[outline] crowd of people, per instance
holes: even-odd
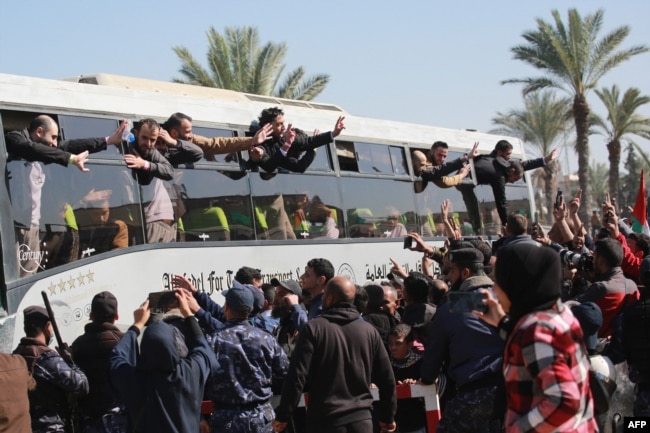
[[[608,197],[603,205],[601,229],[593,236],[579,219],[580,191],[567,202],[559,200],[553,212],[555,222],[548,232],[521,214],[507,214],[504,185],[519,178],[524,170],[541,166],[557,157],[557,151],[536,161],[510,161],[510,143],[499,141],[492,155],[480,156],[476,147],[457,161],[445,163],[447,144],[437,141],[428,155],[423,155],[416,170],[423,180],[441,187],[459,186],[471,215],[474,184],[492,184],[505,235],[491,244],[479,238],[463,239],[445,200],[440,207],[447,238],[444,248],[429,246],[417,232],[406,235],[414,241],[411,251],[422,253],[422,272],[406,272],[395,262],[387,281],[361,286],[335,274],[334,265],[326,258],[309,259],[299,280],[263,281],[261,270],[246,266],[238,271],[222,306],[180,274],[173,277],[173,291],[146,300],[133,313],[133,325],[124,332],[117,328],[118,301],[109,291],[96,294],[91,302],[90,323],[70,347],[51,348],[54,318],[42,306],[31,306],[22,311],[25,335],[13,355],[1,354],[3,388],[12,390],[12,399],[1,399],[0,431],[25,432],[135,432],[426,432],[426,420],[422,401],[396,398],[396,384],[437,385],[441,407],[440,432],[591,432],[601,430],[608,417],[608,402],[616,388],[613,365],[627,361],[630,380],[637,385],[633,415],[650,417],[650,313],[646,288],[650,283],[650,236],[631,232]],[[170,177],[178,161],[197,158],[208,147],[216,154],[221,146],[261,147],[253,157],[264,170],[300,169],[316,147],[327,144],[345,128],[340,117],[333,131],[297,141],[285,126],[282,111],[262,112],[259,136],[226,143],[191,135],[191,119],[177,113],[168,122],[168,131],[149,118],[135,125],[135,139],[124,159],[142,186]],[[173,207],[153,201],[146,213],[151,240],[173,238]],[[37,127],[31,127],[19,138],[50,136],[50,147],[57,148],[51,121],[39,115]],[[49,162],[70,163],[85,171],[85,152],[63,154]],[[124,122],[112,136],[92,141],[93,150],[112,144],[126,129]],[[463,183],[471,170],[462,164],[472,160],[476,176],[473,183]],[[307,412],[297,408],[302,393],[309,392]],[[20,156],[42,162],[44,153],[25,153]],[[379,402],[373,402],[372,388],[379,388]],[[30,236],[28,226],[20,228],[22,236]],[[271,399],[275,393],[281,397],[274,408]],[[477,230],[481,221],[471,217]]]
[[[613,365],[627,361],[630,380],[638,385],[632,415],[648,417],[650,397],[650,328],[646,288],[650,281],[650,236],[629,231],[609,201],[603,207],[603,228],[594,240],[575,216],[580,207],[580,192],[567,203],[560,202],[554,212],[555,222],[548,234],[519,214],[508,215],[504,236],[491,245],[478,238],[462,239],[453,223],[445,221],[449,236],[444,248],[430,247],[416,232],[408,235],[416,242],[411,250],[423,253],[423,273],[393,267],[389,280],[363,287],[336,275],[332,263],[323,257],[309,260],[299,280],[263,282],[260,269],[241,267],[221,306],[182,275],[173,276],[173,290],[152,306],[147,299],[134,313],[133,325],[124,333],[115,326],[119,304],[110,292],[99,292],[92,301],[89,325],[70,347],[49,348],[53,338],[52,319],[45,308],[34,305],[23,310],[25,336],[12,355],[3,354],[3,386],[15,391],[15,397],[3,403],[8,431],[68,432],[73,424],[85,432],[221,431],[248,432],[373,432],[426,432],[426,420],[422,401],[396,398],[396,384],[437,384],[441,407],[440,432],[600,431],[608,418],[608,402],[617,387]],[[309,392],[307,413],[297,407],[302,392]],[[370,388],[379,387],[379,401],[374,403]],[[434,260],[441,270],[440,279],[433,278]],[[270,404],[273,394],[281,395],[277,407]]]

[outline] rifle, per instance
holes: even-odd
[[[41,292],[43,299],[44,303],[49,316],[58,346],[56,348],[60,355],[67,364],[72,367],[74,364],[68,345],[64,342],[62,338],[56,321],[54,315],[48,296],[45,290]]]
[[[68,345],[63,341],[46,291],[42,291],[41,293],[55,336],[58,345],[56,349],[59,354],[66,363],[72,368],[74,365],[73,359]],[[70,410],[70,415],[67,421],[67,426],[72,433],[80,432],[79,413],[78,403],[76,397],[71,393],[67,393],[67,397]]]

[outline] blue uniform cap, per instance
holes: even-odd
[[[245,306],[252,310],[253,309],[254,301],[253,295],[249,289],[240,285],[236,285],[230,289],[223,292],[225,299],[226,304],[231,308],[236,309],[242,306]]]

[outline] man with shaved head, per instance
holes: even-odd
[[[37,272],[42,266],[44,253],[40,251],[41,200],[42,190],[46,180],[46,175],[42,163],[48,164],[53,163],[64,166],[73,165],[83,172],[90,171],[85,165],[89,154],[105,150],[107,146],[121,143],[122,133],[128,125],[124,121],[111,135],[104,137],[78,139],[59,141],[59,128],[52,116],[40,115],[33,119],[27,128],[8,132],[4,138],[10,161],[24,159],[25,163],[15,163],[7,166],[12,205],[14,214],[16,243],[19,276],[26,276]]]
[[[320,316],[307,322],[300,330],[299,338],[294,351],[273,426],[275,432],[284,431],[306,386],[310,391],[306,430],[311,433],[340,432],[357,433],[373,431],[371,412],[373,399],[370,389],[371,382],[379,387],[379,423],[382,432],[393,432],[396,428],[394,418],[396,407],[395,380],[389,358],[379,333],[373,326],[359,318],[359,314],[353,305],[356,289],[354,283],[343,277],[332,277],[326,285],[322,296],[323,310]]]

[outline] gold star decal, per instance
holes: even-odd
[[[66,284],[61,278],[60,283],[58,283],[58,285],[60,289],[59,291],[62,292],[66,290],[65,288],[65,284]]]
[[[80,273],[79,272],[79,277],[77,277],[77,279],[80,284],[81,285],[85,285],[85,277]]]
[[[87,277],[89,282],[94,282],[94,273],[90,271],[89,271],[87,275],[85,276]]]
[[[70,275],[70,279],[67,282],[69,286],[71,289],[75,288],[75,278],[71,276]]]
[[[49,289],[51,295],[55,295],[56,293],[56,285],[53,283],[52,282],[48,288],[48,291]]]

